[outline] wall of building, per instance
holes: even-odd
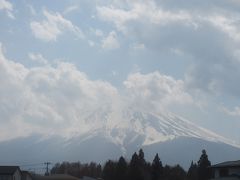
[[[32,180],[32,177],[30,175],[26,175],[26,180]]]
[[[212,179],[216,180],[239,180],[239,178],[237,177],[231,177],[231,175],[239,175],[240,177],[240,168],[238,167],[236,168],[228,168],[228,177],[221,177],[220,169],[214,169],[214,177],[216,177]]]
[[[13,179],[11,180],[21,180],[21,173],[18,169],[13,175]]]
[[[230,176],[231,174],[235,174],[240,176],[240,168],[229,168],[229,172]]]
[[[224,177],[222,178],[215,178],[210,180],[239,180],[239,178],[235,177]]]
[[[0,180],[12,180],[12,176],[10,175],[0,175]]]
[[[219,178],[220,176],[219,169],[214,169],[214,176],[215,178]]]

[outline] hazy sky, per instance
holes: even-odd
[[[34,133],[47,134],[59,134],[70,135],[88,130],[92,121],[102,124],[100,120],[91,120],[86,124],[86,119],[92,112],[114,112],[112,118],[121,120],[118,109],[135,108],[139,110],[154,113],[169,111],[177,114],[189,120],[240,143],[240,0],[234,0],[118,0],[44,0],[38,1],[20,0],[0,0],[0,130],[0,141],[23,136],[28,136]]]

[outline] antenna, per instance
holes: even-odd
[[[45,176],[49,176],[49,165],[52,163],[50,162],[46,162],[44,163],[46,166],[46,171]]]

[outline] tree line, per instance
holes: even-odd
[[[212,163],[208,160],[208,156],[205,150],[202,150],[202,153],[197,163],[192,162],[187,172],[179,165],[171,166],[167,165],[163,166],[163,165],[158,154],[156,154],[152,162],[148,162],[145,160],[144,153],[141,148],[138,153],[135,152],[129,162],[125,160],[125,158],[121,156],[118,161],[109,160],[102,166],[94,162],[88,163],[83,164],[79,162],[72,162],[74,163],[64,162],[55,164],[51,170],[51,174],[69,174],[76,177],[91,176],[89,177],[100,178],[106,180],[207,180],[211,176],[211,172],[209,167]]]

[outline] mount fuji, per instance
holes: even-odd
[[[91,125],[88,131],[67,137],[57,135],[49,136],[44,136],[37,134],[28,137],[11,140],[0,143],[0,151],[1,157],[0,162],[9,164],[16,163],[22,164],[26,163],[50,161],[52,162],[67,161],[75,161],[88,162],[93,161],[102,163],[109,159],[117,160],[122,154],[129,160],[134,152],[141,148],[145,151],[145,156],[148,161],[152,161],[155,153],[159,153],[162,163],[172,165],[179,164],[186,168],[190,165],[191,161],[197,161],[200,156],[202,149],[206,149],[210,160],[214,163],[229,160],[233,160],[240,157],[240,145],[211,131],[204,128],[200,127],[189,121],[172,113],[167,112],[155,114],[147,112],[129,110],[121,113],[118,119],[113,119],[113,115],[104,111],[98,111],[88,116],[84,120],[85,123]]]

